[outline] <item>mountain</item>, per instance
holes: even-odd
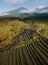
[[[10,11],[6,12],[11,14],[14,13],[21,13],[21,11],[25,10],[29,10],[23,7],[20,7],[20,8]]]
[[[7,17],[20,17],[29,16],[29,14],[28,13],[24,13],[23,11],[27,11],[29,10],[23,7],[20,7],[20,8],[13,10],[3,13],[0,15]]]
[[[35,9],[35,11],[31,11],[31,12],[27,9],[23,7],[20,7],[20,8],[13,10],[3,13],[3,16],[6,17],[20,17],[21,18],[33,16],[31,17],[46,17],[47,16],[48,18],[48,7],[38,8]]]
[[[36,8],[35,11],[30,13],[31,16],[36,17],[46,17],[47,16],[48,18],[48,7],[45,7],[41,8]]]
[[[43,13],[48,13],[48,7],[45,7],[41,8],[36,8],[36,12]]]

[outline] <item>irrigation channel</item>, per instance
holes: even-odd
[[[2,48],[0,48],[0,65],[48,65],[48,39],[45,37],[39,34],[34,30],[26,30],[26,31],[18,35],[14,38],[12,39],[10,45]],[[35,36],[35,40],[34,38]]]

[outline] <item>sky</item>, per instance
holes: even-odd
[[[39,8],[37,7],[41,8],[46,6],[47,8],[48,6],[48,0],[0,0],[0,13],[6,12],[12,10],[22,7],[24,7],[30,10],[33,10],[35,8]]]

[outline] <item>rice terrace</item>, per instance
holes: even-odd
[[[48,65],[48,7],[36,8],[34,13],[34,11],[32,12],[31,10],[31,12],[27,9],[23,7],[20,7],[20,8],[13,10],[7,11],[9,12],[1,13],[0,18],[0,65]],[[20,0],[16,1],[18,2]]]

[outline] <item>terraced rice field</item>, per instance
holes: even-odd
[[[11,40],[10,45],[0,48],[0,65],[48,65],[48,39],[44,36],[40,34],[38,34],[36,30],[28,30],[30,29],[26,30],[23,32],[19,34]]]

